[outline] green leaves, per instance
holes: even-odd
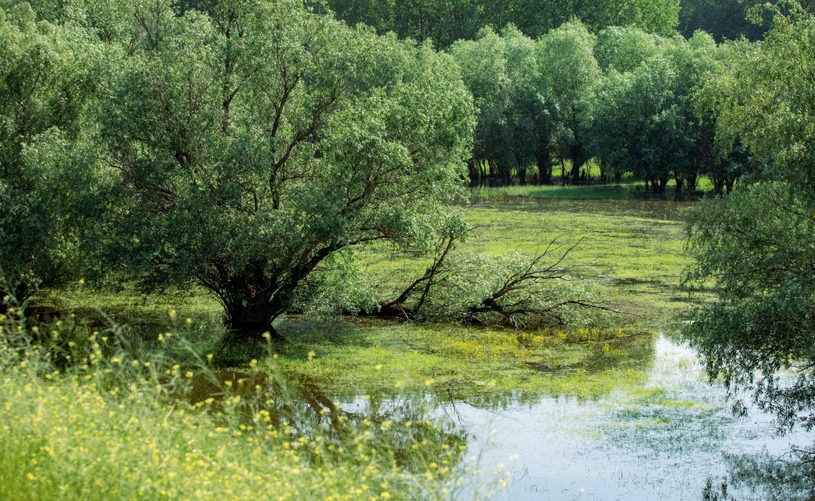
[[[384,1],[360,0],[331,0],[328,4],[338,17],[353,25],[364,23],[375,27],[380,33],[395,32],[400,38],[412,38],[420,41],[433,40],[439,48],[449,47],[459,40],[471,40],[477,38],[477,34],[485,25],[497,28],[512,24],[528,36],[537,38],[575,19],[580,19],[594,32],[609,26],[635,26],[646,31],[671,36],[677,26],[680,7],[680,0],[626,0],[582,2],[574,0],[492,0],[488,1],[468,0],[443,1],[435,0]]]
[[[479,113],[475,134],[471,182],[478,182],[475,164],[485,162],[489,165],[491,183],[510,184],[513,170],[517,172],[522,183],[526,183],[526,171],[537,164],[539,182],[549,182],[551,175],[551,157],[558,139],[566,136],[563,111],[572,103],[556,99],[551,86],[561,76],[570,84],[574,83],[578,86],[571,93],[583,91],[583,87],[572,76],[580,71],[582,60],[575,63],[561,75],[548,66],[542,58],[550,55],[540,48],[544,41],[536,42],[525,36],[511,24],[498,35],[488,28],[481,31],[478,41],[458,41],[449,51],[461,68],[464,81],[473,94]],[[564,51],[561,62],[576,54]],[[590,34],[581,26],[575,29],[590,38]],[[585,51],[591,58],[591,46]],[[563,89],[564,85],[558,84],[557,89]]]
[[[813,129],[812,68],[815,45],[815,16],[798,12],[788,16],[777,13],[773,28],[764,42],[755,45],[737,44],[730,46],[728,65],[707,82],[699,101],[718,112],[717,139],[725,149],[743,143],[765,168],[727,197],[707,202],[697,210],[689,226],[689,249],[696,263],[686,273],[686,284],[697,286],[712,284],[717,299],[698,308],[684,333],[706,358],[707,368],[711,376],[721,375],[731,386],[752,390],[754,400],[765,409],[775,413],[784,426],[802,423],[809,428],[814,425],[812,381],[815,338],[815,275],[812,264],[815,260],[815,191],[813,187],[811,142]],[[795,383],[788,384],[777,377],[778,370],[794,368]]]
[[[96,67],[87,57],[96,53],[96,46],[80,31],[36,21],[28,4],[20,4],[7,12],[0,11],[0,234],[1,292],[16,292],[21,301],[43,283],[55,283],[66,279],[77,272],[77,239],[83,227],[76,205],[87,186],[89,163],[77,152],[86,151],[85,111],[92,101],[95,90]]]
[[[813,71],[815,58],[815,17],[809,14],[789,17],[778,14],[774,22],[774,27],[764,42],[751,45],[737,45],[732,48],[723,78],[709,80],[708,106],[715,106],[720,113],[717,122],[717,137],[724,148],[728,148],[737,138],[766,164],[769,177],[788,181],[794,185],[799,185],[811,192],[815,187],[811,166],[814,158],[809,145],[815,131],[812,118],[814,91]]]
[[[798,411],[810,412],[810,403],[797,410],[791,407],[803,403],[788,399],[787,389],[773,376],[783,368],[796,368],[798,377],[803,381],[810,377],[815,331],[812,327],[815,316],[815,282],[812,265],[815,260],[815,226],[811,204],[789,194],[789,187],[782,183],[761,183],[742,187],[726,198],[711,200],[695,211],[688,230],[690,236],[688,248],[695,262],[686,272],[685,284],[697,286],[711,280],[718,300],[698,308],[694,314],[694,322],[684,332],[705,357],[708,371],[711,375],[722,375],[730,385],[753,389],[760,405],[777,413],[783,424],[790,426],[801,418],[811,424],[812,417]]]
[[[608,28],[600,34],[596,52],[605,70],[604,76],[582,103],[581,123],[589,150],[614,173],[630,172],[651,183],[655,192],[663,191],[670,176],[676,176],[678,188],[685,179],[693,186],[697,175],[709,169],[709,164],[717,159],[707,151],[712,139],[710,130],[702,127],[691,100],[697,94],[700,77],[714,65],[717,48],[710,37],[700,33],[689,41],[681,38],[666,39],[647,34],[637,29]]]
[[[285,310],[295,288],[322,261],[336,251],[368,240],[387,239],[408,247],[425,248],[446,219],[456,215],[446,204],[460,195],[463,162],[469,154],[473,122],[472,102],[448,57],[429,48],[374,35],[369,29],[351,29],[325,16],[310,13],[297,2],[270,3],[258,1],[235,7],[215,1],[178,15],[167,3],[136,8],[137,37],[112,80],[100,119],[102,136],[106,138],[109,190],[115,209],[107,229],[110,244],[102,246],[109,263],[119,263],[132,276],[155,286],[197,280],[220,296],[232,317],[246,315],[268,322]],[[251,303],[259,314],[239,313]]]

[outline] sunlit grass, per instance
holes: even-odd
[[[459,247],[460,251],[498,255],[510,252],[518,252],[531,256],[541,252],[552,242],[556,243],[553,260],[572,245],[579,243],[565,263],[586,263],[599,273],[591,282],[602,287],[604,296],[615,308],[629,315],[614,322],[637,323],[650,327],[660,326],[686,307],[687,295],[679,290],[682,269],[690,262],[683,252],[685,238],[684,227],[685,212],[693,202],[592,200],[588,201],[560,200],[546,200],[519,197],[477,200],[466,211],[467,220],[478,229]],[[392,249],[382,245],[370,247],[361,253],[362,267],[382,287],[384,297],[391,295],[423,270],[428,261],[397,253]]]
[[[362,393],[386,395],[398,391],[430,394],[442,400],[464,399],[489,405],[508,400],[536,399],[542,394],[575,396],[589,398],[599,396],[620,385],[634,385],[643,380],[647,363],[652,352],[652,334],[648,331],[633,331],[597,329],[544,329],[530,332],[443,325],[414,326],[396,322],[379,322],[377,326],[361,326],[354,323],[340,323],[341,337],[325,336],[326,325],[302,320],[291,320],[281,323],[281,331],[289,341],[279,348],[279,360],[290,372],[309,375],[326,390],[345,399]],[[313,350],[315,356],[309,361],[307,350]]]

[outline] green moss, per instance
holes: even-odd
[[[686,306],[688,298],[679,288],[681,271],[689,262],[684,253],[684,213],[692,202],[594,200],[590,201],[556,200],[539,200],[518,197],[510,199],[487,200],[474,204],[467,209],[467,220],[477,228],[472,237],[458,247],[459,251],[500,255],[510,251],[517,251],[531,256],[542,251],[554,240],[561,253],[575,243],[581,242],[569,255],[568,263],[589,263],[599,274],[590,282],[602,289],[602,294],[616,310],[626,313],[626,318],[614,322],[638,323],[651,328],[661,327]],[[392,248],[379,245],[361,249],[362,267],[380,287],[382,296],[391,297],[424,269],[429,260],[395,252]]]

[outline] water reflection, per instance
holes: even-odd
[[[672,500],[701,499],[708,479],[726,479],[728,475],[727,455],[765,452],[771,455],[780,455],[795,445],[806,445],[809,440],[806,433],[798,432],[782,437],[776,436],[771,417],[754,410],[746,417],[733,417],[724,398],[724,389],[706,383],[703,371],[692,350],[661,336],[654,341],[654,357],[643,384],[619,389],[594,401],[586,401],[571,397],[546,397],[533,404],[518,404],[496,411],[480,409],[464,403],[455,404],[455,416],[473,436],[469,449],[483,451],[479,461],[482,467],[507,466],[512,473],[512,479],[502,498],[519,500],[564,499],[632,500]],[[763,499],[746,486],[730,485],[728,499]]]

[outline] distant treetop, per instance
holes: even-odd
[[[595,32],[609,26],[635,26],[649,32],[667,35],[674,33],[679,24],[680,0],[601,0],[590,2],[571,0],[467,0],[442,1],[438,0],[328,0],[327,4],[337,17],[352,25],[363,23],[373,26],[381,33],[393,31],[401,38],[412,38],[418,40],[432,39],[438,48],[446,48],[459,39],[473,40],[482,27],[489,26],[499,30],[511,22],[527,35],[536,38],[572,19],[578,19]]]

